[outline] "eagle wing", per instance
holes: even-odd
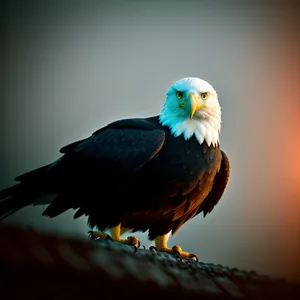
[[[196,215],[202,212],[203,210],[204,217],[209,213],[211,212],[222,196],[227,186],[229,180],[230,174],[230,162],[228,157],[225,152],[221,150],[222,157],[220,169],[218,173],[217,173],[215,177],[214,182],[212,189],[208,195],[203,202],[202,202]]]
[[[70,208],[79,208],[74,217],[78,217],[84,214],[91,216],[97,210],[108,211],[114,207],[117,216],[117,210],[122,211],[126,211],[127,201],[120,199],[117,206],[109,202],[109,195],[113,193],[116,200],[118,194],[123,195],[133,176],[137,171],[150,161],[158,154],[164,143],[165,137],[165,132],[161,129],[145,119],[127,119],[112,123],[107,126],[96,131],[89,138],[75,142],[64,147],[59,151],[65,154],[49,168],[53,178],[61,184],[58,196],[48,207],[43,214],[52,217],[58,215]]]
[[[105,127],[100,129],[93,133],[91,137],[70,144],[60,149],[60,152],[65,154],[66,158],[73,158],[79,161],[84,160],[84,163],[91,167],[89,162],[98,167],[103,167],[109,163],[111,169],[112,165],[117,165],[118,171],[127,170],[134,171],[153,158],[159,151],[163,145],[165,137],[164,131],[150,123],[145,119],[126,119],[112,123]]]
[[[43,214],[52,217],[56,216],[71,208],[78,209],[74,217],[78,217],[82,215],[94,215],[93,221],[99,219],[98,211],[108,219],[104,222],[109,222],[112,215],[116,215],[129,209],[128,200],[121,197],[128,190],[136,173],[159,153],[165,141],[165,132],[154,123],[146,119],[138,118],[120,120],[112,123],[96,131],[88,138],[75,142],[64,147],[60,151],[64,155],[54,162],[50,164],[20,175],[16,179],[19,183],[0,192],[0,220],[26,206],[31,205],[49,204]],[[51,199],[43,196],[52,195]],[[117,203],[111,200],[117,198]]]

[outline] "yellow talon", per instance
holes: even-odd
[[[167,233],[166,235],[160,236],[156,238],[155,239],[155,245],[158,250],[158,251],[165,252],[173,254],[177,254],[182,258],[194,259],[197,263],[198,259],[198,255],[183,251],[181,247],[178,245],[176,245],[171,248],[170,249],[167,245],[167,241],[169,237]]]
[[[119,224],[118,226],[110,228],[111,236],[105,233],[97,231],[90,231],[88,232],[89,236],[93,239],[109,239],[113,241],[118,242],[125,244],[134,246],[136,249],[140,247],[140,242],[137,237],[134,236],[130,236],[125,239],[121,239],[121,225]]]
[[[126,244],[132,245],[138,248],[140,247],[140,242],[137,237],[133,236],[129,236],[128,238],[124,240],[120,240],[120,242],[122,242]]]
[[[179,254],[183,253],[182,248],[178,245],[176,245],[172,247],[171,251],[174,253],[180,252],[179,253]]]

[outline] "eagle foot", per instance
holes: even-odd
[[[131,236],[125,239],[114,240],[111,236],[105,233],[97,231],[88,231],[88,235],[92,240],[96,240],[103,239],[110,240],[115,242],[119,242],[125,244],[134,246],[135,250],[134,253],[137,252],[137,251],[140,246],[140,242],[137,237]]]
[[[135,254],[140,246],[140,242],[137,237],[133,236],[130,236],[125,239],[120,239],[119,242],[121,242],[121,243],[134,246],[135,250],[134,252]]]
[[[171,248],[167,248],[169,247],[159,249],[160,252],[164,252],[172,254],[175,254],[177,258],[178,258],[181,260],[187,260],[189,261],[198,262],[198,256],[195,254],[183,251],[181,247],[178,245],[176,245]]]

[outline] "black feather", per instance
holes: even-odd
[[[84,215],[85,213],[85,211],[81,208],[79,208],[76,213],[75,213],[73,218],[76,219]]]
[[[209,213],[211,212],[222,196],[227,186],[229,180],[230,174],[230,163],[229,159],[225,153],[221,149],[222,159],[220,169],[216,175],[214,179],[214,182],[212,190],[210,192],[199,208],[197,214],[203,211],[203,215],[204,217]]]
[[[220,151],[220,146],[208,146],[205,140],[201,146],[194,136],[187,140],[182,136],[174,138],[167,127],[162,127],[157,116],[151,118],[120,120],[96,131],[88,138],[67,145],[60,150],[63,154],[60,158],[51,164],[21,175],[16,178],[21,183],[0,192],[0,218],[3,218],[25,206],[50,203],[42,215],[53,217],[57,216],[69,209],[78,209],[74,215],[75,219],[83,215],[88,215],[88,224],[92,227],[97,227],[102,230],[108,227],[116,226],[121,222],[123,227],[131,228],[142,231],[149,230],[150,240],[169,231],[176,232],[181,225],[201,211],[205,214],[211,211],[219,200],[226,186],[229,174],[229,164],[224,153]],[[56,198],[48,201],[42,200],[42,196],[49,193],[56,194]]]
[[[18,176],[16,180],[22,181],[21,182],[6,189],[0,191],[0,221],[12,214],[16,212],[26,206],[36,204],[40,204],[36,200],[44,191],[44,179],[46,175],[49,165],[48,165]]]
[[[68,201],[66,201],[62,195],[58,195],[52,202],[44,211],[42,215],[45,216],[51,217],[52,218],[57,216],[61,214],[71,208],[72,208],[73,204]]]

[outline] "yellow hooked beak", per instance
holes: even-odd
[[[204,106],[200,101],[199,96],[192,92],[188,94],[188,97],[191,105],[190,118],[191,119],[192,119],[196,111],[200,109],[205,108],[205,104]]]

